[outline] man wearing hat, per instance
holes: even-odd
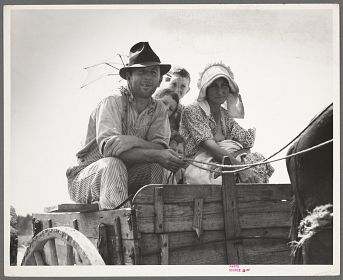
[[[169,149],[170,128],[166,110],[162,102],[151,97],[161,82],[163,75],[167,73],[172,66],[168,64],[162,64],[159,58],[151,48],[148,42],[139,42],[130,49],[129,62],[127,66],[120,69],[119,73],[121,77],[127,81],[127,86],[121,87],[112,95],[102,100],[90,116],[85,144],[77,154],[78,165],[67,169],[68,189],[71,200],[80,203],[98,203],[101,209],[112,209],[118,206],[141,187],[147,184],[162,183],[163,173],[162,167],[174,172],[186,165],[173,150]]]

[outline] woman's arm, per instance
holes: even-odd
[[[221,163],[222,161],[224,156],[229,156],[230,160],[232,163],[233,164],[242,164],[236,159],[235,159],[232,153],[230,153],[217,145],[217,144],[214,140],[210,139],[212,140],[207,140],[200,143],[200,146],[208,152],[216,161]]]
[[[243,164],[235,158],[232,154],[223,149],[218,146],[214,140],[207,140],[200,143],[200,146],[204,149],[213,157],[219,162],[221,163],[223,159],[224,156],[229,156],[230,160],[233,165],[238,165]],[[250,169],[247,169],[239,172],[238,175],[242,183],[258,183],[259,179],[257,175],[254,171]]]

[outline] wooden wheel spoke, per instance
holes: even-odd
[[[36,262],[37,265],[45,265],[45,263],[43,259],[42,254],[40,251],[35,251],[34,254],[34,258]]]
[[[50,255],[51,265],[59,265],[58,260],[57,252],[56,247],[55,239],[50,239],[52,240],[48,240],[47,244],[49,251]]]
[[[75,264],[77,265],[81,265],[83,264],[81,258],[76,249],[74,249],[74,256]]]
[[[74,265],[74,258],[73,247],[71,245],[67,244],[66,247],[66,264],[69,265]]]
[[[26,251],[21,265],[100,265],[105,265],[104,261],[91,241],[80,232],[72,228],[60,226],[62,227],[48,228],[37,234],[32,240],[30,245]]]

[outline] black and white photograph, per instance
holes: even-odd
[[[339,4],[212,4],[4,5],[4,270],[5,276],[93,276],[327,276],[340,274],[340,102],[340,57]]]

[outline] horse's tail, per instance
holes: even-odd
[[[296,246],[296,245],[298,241],[298,232],[299,224],[302,219],[301,214],[297,205],[296,200],[294,195],[293,195],[291,203],[291,225],[289,233],[289,240],[291,240],[290,244],[292,252],[291,257],[291,263],[294,264],[302,264],[303,262],[302,253],[298,246]]]
[[[290,245],[292,247],[291,262],[293,264],[302,264],[303,260],[301,251],[293,244],[297,244],[298,238],[298,230],[299,224],[303,217],[303,207],[302,201],[299,195],[297,187],[298,181],[298,168],[293,167],[297,167],[297,163],[294,157],[286,159],[286,164],[291,183],[293,195],[292,194],[291,209],[291,225],[289,233],[289,239],[291,240]],[[289,149],[287,154],[291,154],[297,149],[298,141],[296,141]]]

